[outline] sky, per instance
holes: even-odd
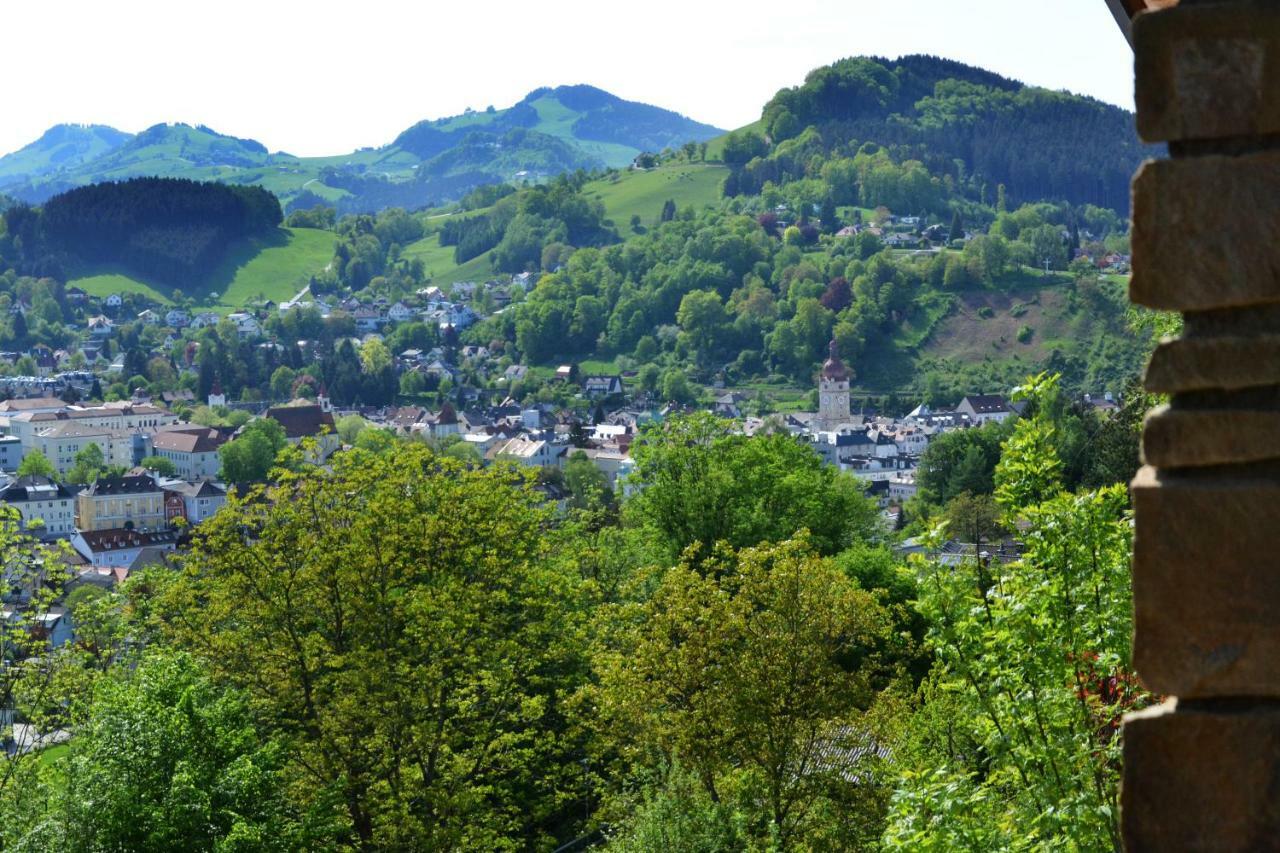
[[[6,0],[0,7],[7,84],[0,100],[0,153],[16,150],[58,123],[99,123],[134,132],[160,122],[197,123],[298,155],[338,154],[386,143],[416,121],[492,106],[507,107],[536,87],[586,83],[728,129],[750,123],[777,89],[801,82],[808,70],[846,56],[929,53],[975,64],[1034,85],[1067,89],[1132,109],[1132,54],[1102,0],[705,0],[626,2],[615,0],[345,0],[222,0],[216,3],[181,0]]]

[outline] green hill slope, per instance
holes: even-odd
[[[696,208],[719,203],[721,195],[721,186],[729,170],[721,165],[695,163],[691,164],[663,165],[649,170],[627,170],[587,184],[583,193],[597,198],[604,204],[607,216],[621,229],[626,228],[633,215],[638,215],[648,225],[658,218],[665,201],[673,199],[678,207],[692,206]]]
[[[251,301],[269,299],[279,302],[291,298],[309,282],[311,276],[323,270],[333,258],[334,236],[331,232],[317,229],[283,228],[272,239],[252,241],[232,252],[203,282],[182,292],[195,300],[198,309],[225,312],[239,308]],[[118,267],[86,266],[74,271],[66,284],[82,288],[92,295],[101,297],[117,292],[141,293],[166,304],[172,301],[173,289]]]

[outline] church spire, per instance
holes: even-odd
[[[822,366],[821,378],[836,381],[845,381],[850,379],[850,372],[840,358],[838,341],[833,337],[828,346],[829,356]]]

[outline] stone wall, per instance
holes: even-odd
[[[1139,132],[1146,142],[1169,142],[1170,158],[1145,164],[1134,179],[1133,302],[1185,315],[1183,336],[1160,344],[1145,375],[1148,390],[1170,395],[1170,403],[1149,414],[1143,436],[1144,467],[1132,484],[1136,523],[1134,550],[1135,665],[1147,688],[1172,698],[1160,706],[1128,717],[1125,726],[1122,826],[1128,851],[1280,851],[1280,4],[1272,0],[1185,0],[1175,8],[1138,15],[1133,27]]]

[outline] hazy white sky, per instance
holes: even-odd
[[[535,87],[584,82],[730,129],[751,122],[777,88],[798,83],[809,69],[848,55],[931,53],[979,65],[1032,84],[1075,91],[1132,108],[1132,55],[1102,0],[651,0],[643,3],[612,0],[416,0],[225,0],[215,3],[180,0],[5,0],[0,5],[0,34],[6,81],[0,101],[0,154],[23,146],[56,122],[104,123],[132,132],[165,120],[199,123],[300,155],[335,154],[387,142],[414,121],[459,113],[466,107],[509,106]]]

